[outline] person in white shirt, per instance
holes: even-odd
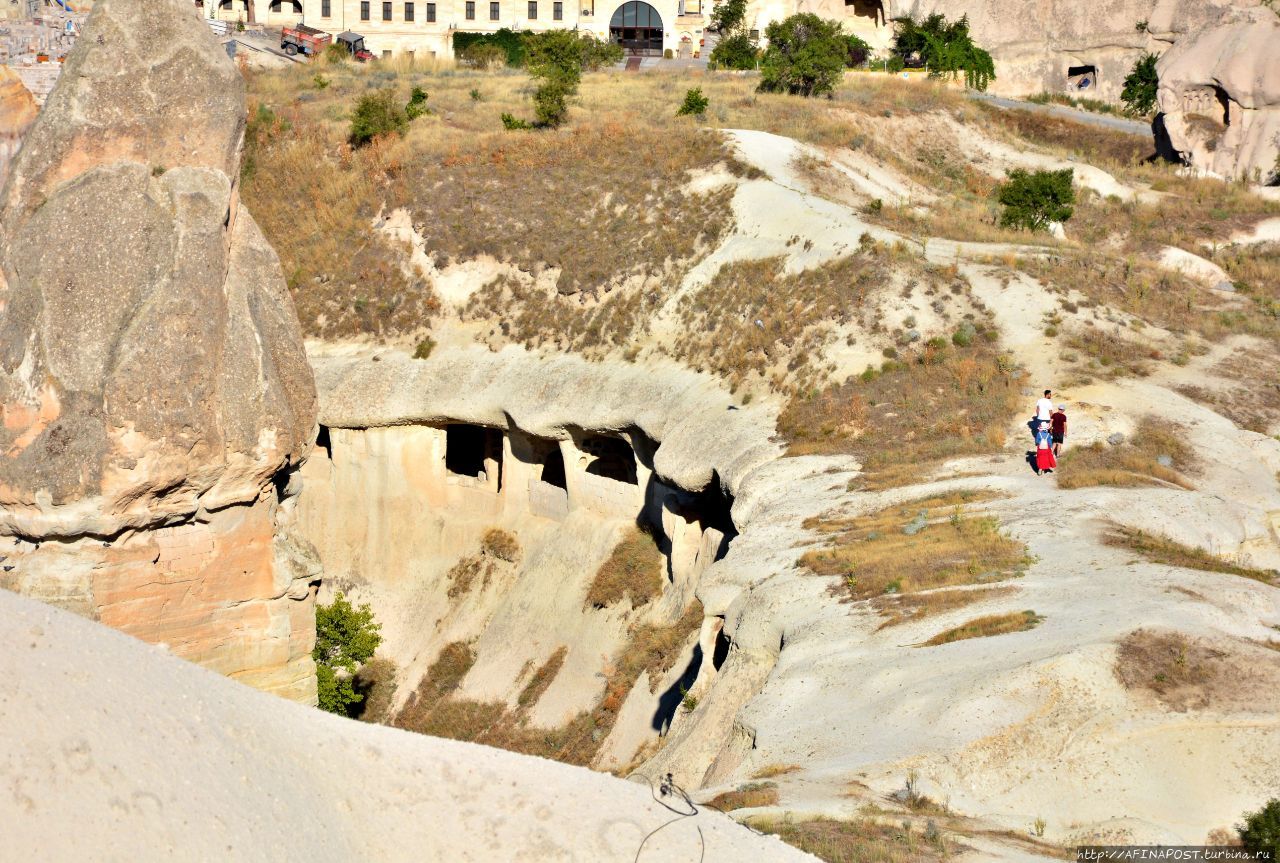
[[[1037,401],[1036,406],[1036,420],[1046,422],[1050,421],[1054,409],[1054,405],[1051,399],[1051,390],[1046,389],[1042,398]]]

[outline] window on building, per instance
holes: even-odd
[[[390,0],[386,0],[382,4],[382,21],[392,21],[392,3]]]
[[[465,14],[466,20],[475,20],[475,4],[474,0],[466,0]]]
[[[500,2],[490,2],[489,7],[489,19],[492,21],[498,21],[500,17]]]
[[[431,23],[436,22],[436,3],[426,3],[426,22]]]
[[[415,10],[413,2],[406,2],[404,5],[404,20],[407,22],[413,22],[415,19]]]
[[[536,0],[528,0],[527,6],[528,8],[528,12],[527,16],[529,21],[537,20],[537,4]]]
[[[321,5],[321,16],[324,18],[331,18],[331,0],[322,0]]]
[[[370,0],[361,0],[360,7],[360,20],[365,21],[370,21],[370,7],[371,5]]]
[[[559,21],[563,19],[563,4],[560,0],[556,0],[553,4],[553,20]]]
[[[382,60],[392,60],[392,50],[382,50]]]

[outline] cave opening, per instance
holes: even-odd
[[[327,459],[332,460],[333,456],[331,439],[329,426],[319,425],[315,444],[317,449],[323,450]]]
[[[631,445],[623,439],[601,435],[591,435],[583,438],[580,447],[590,457],[586,467],[586,473],[633,485],[638,484],[635,453]]]
[[[471,424],[451,424],[446,427],[445,466],[449,473],[459,476],[481,479],[496,479],[497,489],[501,489],[501,475],[503,443],[502,434],[499,430]]]

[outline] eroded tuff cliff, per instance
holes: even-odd
[[[0,186],[7,175],[10,161],[19,149],[23,135],[33,122],[37,114],[38,108],[33,97],[16,73],[9,66],[0,66]]]
[[[276,538],[287,472],[304,458],[314,438],[315,392],[295,313],[275,254],[238,198],[237,182],[245,119],[244,83],[190,5],[176,0],[106,0],[96,5],[64,72],[14,161],[0,212],[0,412],[0,554],[6,558],[0,585],[63,605],[249,683],[304,699],[314,697],[310,588],[315,569]]]

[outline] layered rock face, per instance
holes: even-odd
[[[1198,170],[1229,178],[1241,178],[1264,183],[1280,174],[1280,135],[1280,17],[1266,8],[1240,11],[1227,22],[1195,32],[1178,41],[1157,63],[1159,82],[1158,99],[1169,144],[1175,155]]]
[[[38,108],[33,97],[13,70],[7,66],[0,66],[0,187],[7,175],[10,162],[19,149],[23,135],[34,121],[37,114]]]
[[[1006,95],[1028,95],[1043,91],[1058,92],[1071,89],[1070,70],[1094,66],[1094,85],[1078,95],[1116,100],[1134,61],[1146,51],[1159,53],[1182,35],[1219,22],[1235,8],[1257,6],[1257,0],[1122,0],[1097,7],[1056,0],[885,0],[889,19],[903,14],[919,19],[936,12],[953,19],[967,14],[975,41],[992,53],[999,76],[990,89]]]
[[[12,166],[0,213],[0,302],[0,554],[5,556],[0,584],[69,607],[219,671],[294,697],[314,698],[310,588],[318,573],[294,543],[277,540],[289,513],[287,473],[304,458],[315,435],[315,392],[294,310],[272,249],[238,199],[237,182],[245,113],[243,81],[189,4],[176,0],[105,0],[96,5],[63,74]]]

